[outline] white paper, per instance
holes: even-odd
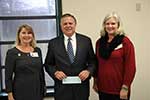
[[[81,84],[81,79],[77,76],[69,76],[61,81],[63,82],[61,83],[66,84]]]

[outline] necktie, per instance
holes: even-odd
[[[68,38],[67,50],[71,63],[75,62],[74,61],[74,56],[73,49],[71,41],[71,38]]]

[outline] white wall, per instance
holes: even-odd
[[[150,36],[150,31],[149,33],[150,25],[150,0],[62,0],[63,13],[67,13],[67,12],[71,13],[76,16],[76,17],[78,21],[77,27],[77,31],[82,33],[91,37],[93,42],[93,46],[95,49],[95,43],[96,41],[99,37],[99,31],[101,27],[101,24],[103,19],[106,14],[111,12],[114,11],[118,12],[122,20],[125,31],[134,44],[136,53],[136,61],[137,69],[136,76],[133,82],[132,87],[131,100],[150,100],[150,94],[149,96],[150,90],[150,79],[149,75],[150,69],[150,52],[149,54],[150,49],[149,42],[148,40]],[[92,91],[91,95],[90,100],[98,100],[96,94],[91,90]]]

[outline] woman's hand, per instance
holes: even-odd
[[[12,92],[8,93],[8,100],[14,100],[14,98]]]
[[[120,99],[122,99],[127,100],[128,98],[128,87],[125,85],[123,85],[120,92]]]

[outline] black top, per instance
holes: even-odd
[[[5,72],[6,78],[6,91],[9,92],[13,92],[14,99],[17,100],[42,100],[43,96],[43,89],[45,84],[44,79],[44,74],[42,61],[42,57],[40,48],[36,47],[32,53],[25,53],[19,50],[15,47],[13,48],[8,50],[7,52],[5,65],[6,69],[6,74]]]

